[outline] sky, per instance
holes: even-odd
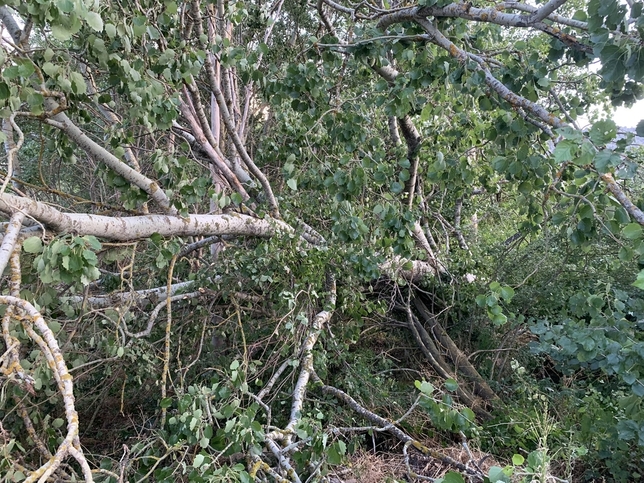
[[[617,108],[613,116],[613,119],[619,127],[629,127],[634,128],[640,120],[644,119],[644,99],[637,102],[634,106],[629,109],[623,107]]]

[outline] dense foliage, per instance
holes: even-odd
[[[444,481],[636,481],[644,478],[644,269],[644,188],[642,176],[644,121],[631,133],[610,120],[613,106],[630,105],[644,96],[644,19],[642,1],[556,0],[534,2],[366,1],[174,1],[5,0],[0,3],[0,115],[4,148],[0,210],[4,218],[0,250],[2,338],[0,361],[0,473],[6,481],[370,481],[357,461],[367,452],[400,455],[401,467],[387,478]]]

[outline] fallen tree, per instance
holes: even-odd
[[[0,463],[14,481],[82,480],[167,481],[180,472],[189,480],[231,478],[301,482],[328,479],[329,468],[342,462],[351,436],[386,432],[403,444],[409,477],[417,477],[407,455],[411,447],[477,482],[488,477],[469,452],[466,439],[505,405],[485,376],[496,368],[477,367],[449,329],[451,300],[430,301],[427,292],[466,294],[469,305],[482,307],[485,328],[494,335],[509,319],[517,327],[525,320],[506,311],[515,289],[489,280],[478,285],[478,296],[463,288],[477,270],[495,276],[484,265],[486,250],[517,232],[536,235],[567,219],[567,236],[577,244],[589,243],[605,231],[624,249],[621,258],[636,257],[644,224],[636,162],[627,141],[608,146],[618,133],[612,120],[599,120],[587,132],[577,127],[577,117],[601,102],[632,102],[640,95],[642,78],[641,7],[590,2],[586,13],[561,0],[534,6],[509,1],[483,5],[426,1],[417,5],[319,0],[314,7],[294,2],[151,2],[94,4],[74,1],[8,2],[0,8],[0,19],[9,36],[0,47],[0,113],[6,158],[0,210],[6,217],[0,249],[0,273],[9,267],[8,295],[4,295],[2,375],[12,384],[1,404],[17,408],[1,414],[3,440],[29,446],[21,457],[9,448]],[[338,378],[332,351],[341,361],[361,337],[363,324],[375,319],[399,323],[422,357],[419,380],[403,382],[421,393],[385,418],[354,394],[329,382]],[[140,440],[132,444],[118,441],[120,456],[82,429],[99,433],[97,420],[140,415],[146,421],[127,426]],[[469,455],[465,463],[427,446],[422,440],[422,410],[439,431],[458,435]],[[344,415],[324,408],[340,400],[362,423],[337,425]],[[45,402],[62,410],[52,424],[37,408]],[[596,56],[603,65],[595,78],[586,67]],[[136,388],[145,388],[152,403],[138,400]],[[83,437],[92,441],[92,457],[85,454]],[[496,225],[510,217],[511,228]],[[79,466],[62,464],[71,457]]]

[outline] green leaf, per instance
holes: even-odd
[[[445,389],[451,392],[455,392],[458,388],[458,384],[454,379],[448,378],[450,379],[446,379],[444,383]]]
[[[617,127],[615,123],[611,120],[602,120],[594,123],[589,132],[589,137],[595,144],[604,145],[611,141],[616,136],[617,132]]]
[[[329,447],[327,453],[327,462],[332,465],[339,465],[342,461],[342,456],[338,453],[336,449],[332,447]]]
[[[81,73],[75,72],[70,72],[70,79],[72,82],[73,91],[77,94],[85,94],[87,88],[86,83],[84,78]]]
[[[556,162],[560,163],[570,161],[573,159],[574,155],[579,147],[579,145],[573,141],[567,140],[563,140],[557,144],[554,153],[554,157]]]
[[[518,454],[514,454],[512,458],[512,461],[513,465],[518,466],[522,465],[525,461],[525,459],[522,455]]]
[[[0,100],[8,99],[10,97],[11,93],[9,86],[4,82],[0,82]],[[3,140],[3,143],[5,139],[6,141],[6,135]]]
[[[492,166],[495,171],[501,173],[505,173],[508,168],[509,162],[507,158],[503,157],[497,157],[492,160]]]
[[[34,237],[30,237],[23,241],[23,250],[28,253],[41,253],[43,250],[43,246],[41,238],[36,236],[32,236]]]
[[[57,0],[56,5],[60,10],[61,12],[65,13],[69,13],[73,12],[75,8],[75,3],[71,0]]]
[[[57,66],[50,62],[45,62],[42,67],[42,71],[44,72],[51,77],[55,77],[53,76],[58,73],[60,70],[59,66]]]
[[[509,302],[513,297],[515,293],[513,288],[508,286],[502,286],[500,290],[500,295],[505,301]]]
[[[639,121],[636,127],[636,132],[637,136],[639,136],[644,137],[644,119],[643,119]]]
[[[482,97],[480,98],[479,99],[479,106],[482,111],[489,111],[493,109],[492,103],[490,101],[488,97]]]
[[[297,179],[293,178],[291,178],[287,180],[287,184],[290,189],[294,191],[297,191]]]
[[[432,384],[426,381],[415,381],[415,387],[421,391],[424,394],[428,396],[432,394],[435,388]]]
[[[637,223],[630,223],[622,229],[622,235],[626,238],[630,240],[634,240],[642,238],[642,226]]]
[[[52,34],[56,39],[64,42],[70,39],[75,32],[74,32],[72,28],[64,26],[60,24],[53,24],[51,27]]]
[[[504,472],[503,468],[497,466],[493,466],[489,468],[488,476],[490,483],[494,483],[498,482],[509,483],[510,479],[508,475]]]
[[[193,462],[193,466],[194,468],[198,468],[202,466],[204,462],[205,458],[205,456],[201,454],[197,454],[194,458]]]
[[[548,89],[550,86],[550,79],[547,77],[541,77],[537,82],[537,84],[541,87],[545,89]]]
[[[109,23],[104,25],[105,31],[110,39],[113,39],[116,35],[117,31],[115,25]]]
[[[46,48],[43,54],[43,57],[46,62],[47,62],[51,61],[54,55],[54,51],[50,48]]]
[[[93,250],[99,250],[102,248],[102,244],[100,242],[95,236],[87,235],[89,236],[84,236],[83,239]]]
[[[30,110],[32,114],[41,114],[43,111],[43,103],[45,99],[40,92],[35,92],[28,95],[27,98],[27,103],[29,104]]]
[[[64,420],[61,418],[57,418],[52,421],[52,427],[56,429],[57,429],[63,426],[64,424]]]
[[[99,13],[93,12],[88,12],[85,17],[87,24],[94,30],[98,32],[103,32],[103,21]]]
[[[329,446],[327,454],[328,458],[327,460],[329,464],[336,465],[340,464],[344,455],[346,454],[346,444],[342,441],[337,441]]]
[[[607,172],[609,168],[619,165],[621,162],[621,157],[612,151],[607,149],[605,149],[595,155],[594,164],[598,171],[602,173]]]
[[[642,270],[638,273],[636,281],[632,283],[632,285],[642,290],[644,290],[644,270]]]
[[[496,326],[500,326],[504,325],[507,321],[507,317],[504,314],[500,313],[501,314],[496,314],[491,318],[494,325]]]
[[[462,475],[458,473],[453,471],[448,471],[450,472],[446,473],[442,479],[443,483],[465,483],[465,481]]]

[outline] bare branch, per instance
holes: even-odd
[[[17,45],[19,45],[21,41],[22,31],[15,19],[12,13],[7,6],[0,6],[0,20],[6,27],[13,41]]]
[[[197,236],[228,235],[270,237],[282,232],[293,233],[293,228],[284,222],[267,217],[260,219],[250,216],[236,213],[212,215],[190,215],[184,218],[170,215],[147,215],[128,217],[113,217],[87,214],[63,213],[43,203],[3,193],[0,197],[0,211],[12,214],[23,209],[27,213],[58,232],[64,232],[98,236],[114,240],[125,241],[149,237],[154,233],[158,233],[162,236]]]
[[[548,17],[558,8],[567,2],[567,0],[549,0],[545,5],[541,7],[530,16],[528,20],[528,24],[533,24],[541,21]]]
[[[67,423],[67,433],[53,457],[45,463],[37,470],[31,473],[24,482],[33,483],[37,481],[46,481],[60,466],[67,456],[71,456],[76,459],[82,470],[86,482],[91,483],[93,479],[90,467],[82,451],[78,435],[79,427],[78,415],[74,406],[73,383],[57,341],[53,333],[39,312],[28,302],[19,298],[11,296],[0,296],[0,304],[12,306],[27,316],[23,321],[23,325],[32,339],[38,344],[48,363],[58,384],[58,389],[63,399]],[[39,331],[41,336],[34,337],[35,333],[31,328],[32,324]]]
[[[11,255],[16,247],[17,242],[25,215],[24,212],[18,211],[12,214],[11,219],[5,232],[0,249],[0,275],[3,273]]]
[[[22,131],[19,126],[15,123],[16,112],[12,112],[8,119],[3,119],[2,124],[2,130],[6,136],[5,145],[5,149],[7,156],[7,173],[0,189],[0,193],[4,193],[5,190],[11,178],[16,175],[19,175],[20,169],[18,162],[17,154],[24,142],[24,136]],[[15,143],[13,136],[15,132],[18,136],[18,141]],[[17,188],[19,184],[14,179],[13,184],[14,188]]]
[[[455,204],[454,223],[454,231],[460,248],[464,250],[469,251],[468,245],[462,233],[461,228],[461,221],[463,202],[463,198],[462,196],[457,199]]]
[[[112,125],[117,125],[121,123],[121,121],[114,111],[106,105],[102,103],[96,102],[96,104],[100,112],[107,122]],[[131,167],[140,172],[141,168],[137,158],[130,146],[126,145],[120,145],[124,153],[124,157]],[[81,66],[85,71],[85,73],[88,78],[87,87],[87,92],[89,96],[95,96],[98,90],[93,77],[89,69],[84,64]]]
[[[513,92],[500,81],[493,76],[487,67],[481,62],[477,62],[477,69],[484,73],[487,85],[497,93],[502,98],[508,102],[514,107],[524,109],[539,119],[548,124],[555,127],[564,127],[565,123],[538,104],[527,99]],[[464,63],[473,57],[458,47],[443,35],[434,25],[434,24],[425,18],[415,18],[416,22],[425,29],[427,33],[431,36],[433,42],[446,50],[455,58]]]
[[[568,46],[577,50],[587,53],[592,53],[592,49],[590,46],[583,44],[574,36],[564,33],[560,29],[544,23],[540,21],[531,21],[532,16],[506,13],[494,7],[481,8],[473,7],[468,3],[454,3],[444,7],[426,7],[420,8],[416,14],[417,17],[456,17],[474,21],[491,23],[506,27],[532,28],[539,30],[558,39]],[[552,0],[548,3],[554,3],[561,2],[561,0]]]
[[[267,178],[250,157],[237,131],[225,98],[216,80],[214,67],[209,56],[206,56],[205,64],[210,77],[210,87],[220,110],[221,117],[227,130],[240,157],[247,168],[260,183],[264,191],[270,207],[272,216],[277,219],[280,219],[279,207],[271,186]],[[200,34],[200,39],[204,39],[201,14],[198,8],[195,13],[197,22],[197,27]],[[210,50],[204,41],[201,41],[201,47],[206,51]]]
[[[421,453],[436,459],[461,471],[466,474],[476,476],[482,476],[479,470],[470,468],[456,460],[424,445],[407,434],[391,422],[374,413],[361,405],[353,398],[340,389],[330,386],[324,385],[317,375],[318,374],[314,374],[314,380],[320,384],[322,392],[332,395],[343,402],[361,416],[378,426],[382,427],[386,427],[388,432],[404,443],[408,443]]]
[[[587,30],[588,26],[587,22],[572,19],[555,14],[551,14],[546,17],[547,19],[560,24],[565,25],[582,30]],[[534,13],[538,11],[538,7],[520,2],[512,1],[507,1],[502,3],[502,6],[507,9],[513,9],[530,13]]]
[[[326,15],[323,10],[323,0],[317,0],[317,4],[316,7],[319,15],[327,30],[330,34],[335,36],[335,30]]]
[[[398,118],[398,122],[399,126],[407,145],[408,151],[407,157],[410,164],[410,168],[409,170],[410,176],[406,184],[406,190],[408,199],[407,204],[408,209],[412,209],[417,179],[417,175],[419,164],[419,152],[422,139],[419,133],[408,114],[402,118]]]
[[[321,332],[323,327],[330,319],[332,315],[336,300],[336,285],[334,277],[330,274],[327,274],[327,288],[328,294],[325,302],[328,308],[320,312],[314,317],[308,334],[301,348],[302,357],[301,370],[297,382],[293,391],[293,399],[289,421],[285,428],[286,440],[287,444],[291,444],[291,435],[295,433],[295,428],[300,420],[307,385],[313,371],[313,355],[312,350]]]
[[[204,130],[191,111],[189,106],[184,102],[180,102],[180,109],[183,116],[189,124],[196,141],[201,149],[206,153],[209,159],[214,166],[235,191],[241,195],[244,202],[250,198],[248,194],[238,178],[231,170],[216,150],[213,144],[214,138],[209,141],[212,135],[209,129]]]
[[[81,295],[75,295],[61,299],[71,303],[84,303],[93,308],[120,307],[136,306],[143,308],[149,305],[166,299],[168,295],[167,285],[161,287],[123,292],[117,292],[102,296],[95,296],[85,297]],[[174,284],[170,287],[169,296],[175,296],[181,292],[189,290],[195,287],[196,281],[187,281]]]
[[[616,182],[611,173],[605,173],[599,177],[605,182],[608,189],[615,197],[624,208],[640,225],[644,226],[644,212],[637,207],[627,196],[622,189]]]
[[[398,130],[397,119],[392,116],[388,116],[388,126],[392,142],[396,146],[401,145],[401,140],[400,135]]]
[[[558,39],[570,47],[583,52],[592,53],[592,47],[581,43],[575,36],[564,33],[560,29],[539,21],[535,22],[530,21],[531,16],[525,15],[506,13],[495,7],[480,8],[474,7],[469,3],[453,3],[444,7],[411,7],[383,16],[377,24],[379,29],[384,30],[394,24],[409,21],[416,21],[430,17],[450,17],[482,22],[486,22],[509,27],[532,28],[539,30]]]
[[[124,330],[126,335],[132,338],[139,338],[148,337],[151,333],[158,315],[163,308],[168,305],[168,301],[173,302],[195,298],[205,295],[203,291],[197,291],[191,293],[176,295],[169,297],[158,303],[151,313],[145,329],[135,333],[130,332],[124,320],[120,323],[124,324]]]
[[[157,182],[150,179],[140,173],[120,160],[110,152],[95,142],[84,132],[70,120],[66,114],[61,112],[57,114],[52,118],[46,120],[47,123],[63,131],[73,141],[90,155],[95,157],[124,178],[150,195],[155,202],[169,214],[177,214],[177,209],[170,205],[170,201],[165,193],[160,187]],[[45,104],[48,109],[53,111],[58,107],[57,103],[51,98],[45,98]]]

